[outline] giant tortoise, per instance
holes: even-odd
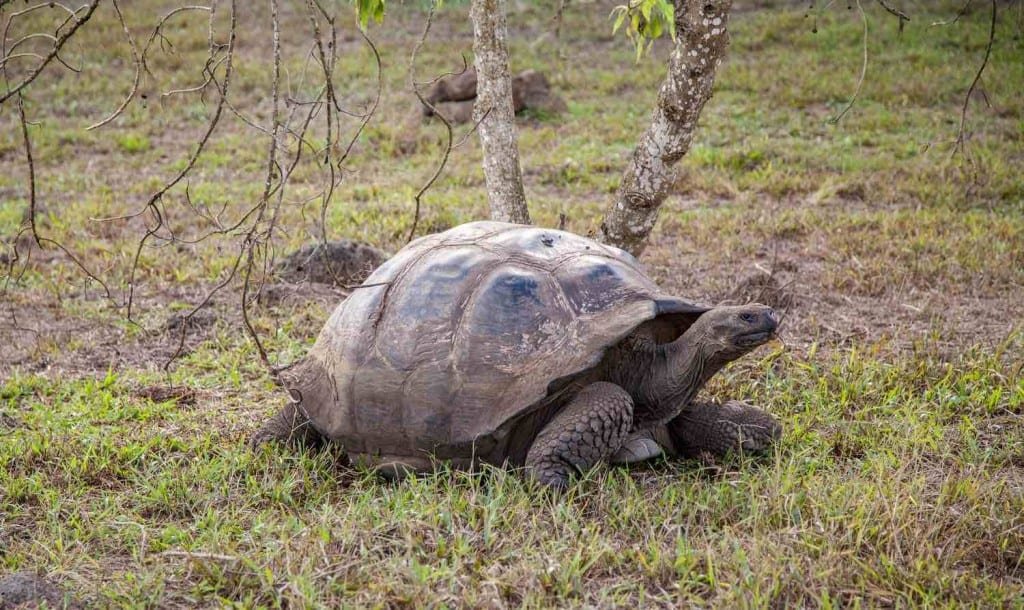
[[[723,405],[693,402],[704,383],[727,363],[773,338],[779,322],[773,310],[763,305],[705,307],[662,292],[631,254],[567,232],[496,222],[474,222],[413,241],[375,271],[336,308],[307,356],[281,376],[293,400],[255,435],[254,442],[270,440],[337,441],[352,458],[393,476],[428,469],[439,459],[461,468],[481,463],[521,467],[545,485],[564,487],[574,473],[585,471],[602,461],[633,462],[662,454],[765,450],[780,433],[779,424],[764,411],[735,401]]]

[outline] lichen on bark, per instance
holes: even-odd
[[[478,130],[483,152],[483,169],[492,219],[525,224],[530,222],[523,185],[516,133],[511,74],[509,70],[506,34],[505,0],[471,0],[470,15],[474,31],[474,61],[478,78],[474,120],[479,122]]]
[[[660,89],[656,106],[649,126],[641,138],[625,171],[615,199],[610,206],[601,225],[601,240],[638,255],[642,252],[648,237],[656,222],[660,208],[677,178],[676,164],[687,152],[701,111],[711,95],[716,71],[725,55],[729,40],[727,22],[732,0],[676,0],[676,43],[669,60],[668,73]]]

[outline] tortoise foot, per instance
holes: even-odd
[[[765,411],[741,401],[732,400],[720,405],[713,402],[691,403],[675,418],[668,423],[668,430],[677,451],[682,457],[694,457],[706,452],[716,456],[723,456],[731,452],[753,455],[768,453],[781,436],[783,427],[774,417]]]
[[[628,464],[640,462],[656,458],[664,454],[663,447],[656,441],[653,430],[642,430],[633,433],[623,442],[621,448],[609,459],[612,464]]]

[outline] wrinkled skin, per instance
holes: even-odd
[[[720,412],[710,409],[686,409],[706,381],[726,364],[772,339],[778,327],[778,318],[770,307],[755,305],[715,308],[702,315],[680,338],[668,344],[658,344],[645,337],[635,335],[611,352],[603,366],[603,379],[586,386],[541,431],[528,453],[525,466],[531,476],[551,487],[565,487],[574,473],[586,471],[601,461],[631,462],[649,458],[662,453],[643,440],[654,440],[654,429],[664,427],[675,451],[676,437],[682,448],[724,452],[734,448],[759,448],[778,436],[777,427],[769,425],[744,425],[745,420],[760,422],[765,420],[755,412],[736,407]],[[631,438],[622,433],[624,426],[634,433]],[[647,446],[642,449],[636,446],[637,441]],[[618,454],[625,447],[627,454]]]

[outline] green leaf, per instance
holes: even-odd
[[[660,20],[655,20],[649,22],[645,32],[652,40],[658,38],[662,35],[662,24]]]
[[[386,5],[386,0],[355,0],[357,11],[358,21],[362,29],[366,28],[371,18],[377,23],[382,23],[385,13]]]
[[[675,18],[674,14],[675,10],[673,4],[666,2],[663,12],[668,23],[668,27],[671,39],[674,41],[676,40],[676,35]]]
[[[674,41],[676,39],[675,20],[675,8],[671,0],[630,0],[628,4],[616,6],[610,13],[610,18],[614,18],[612,33],[616,34],[626,24],[625,33],[627,37],[633,44],[637,53],[638,60],[653,47],[653,41],[662,37],[667,30]]]
[[[620,6],[613,9],[612,14],[617,16],[613,25],[613,35],[618,32],[628,14],[626,7]]]

